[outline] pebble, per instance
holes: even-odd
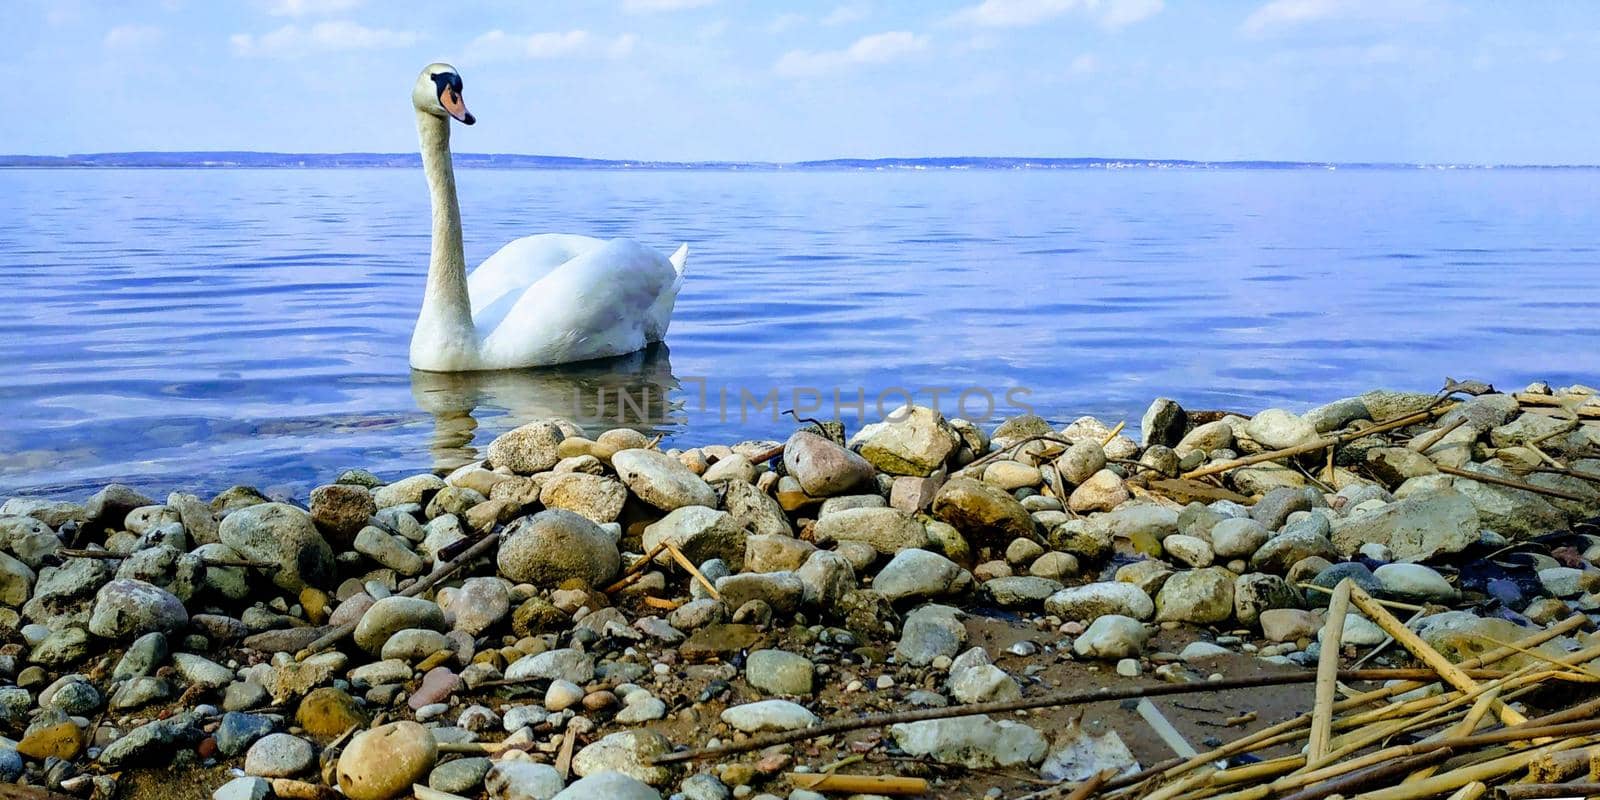
[[[310,769],[315,761],[315,752],[310,742],[287,733],[274,733],[263,737],[250,746],[245,756],[244,769],[248,775],[269,778],[284,778],[296,776]]]

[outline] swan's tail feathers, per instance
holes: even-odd
[[[669,261],[681,279],[684,273],[689,250],[687,243],[683,243],[669,258]]]

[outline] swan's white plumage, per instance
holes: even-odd
[[[602,240],[578,235],[546,234],[522,238],[506,245],[470,274],[468,284],[474,326],[480,337],[479,358],[488,369],[557,364],[631,353],[665,337],[682,277],[681,257],[676,264],[656,251],[629,240]]]
[[[670,258],[630,240],[603,240],[580,235],[548,234],[524,237],[504,246],[467,276],[462,251],[460,216],[449,146],[449,112],[442,104],[441,93],[447,93],[462,122],[473,124],[459,95],[460,81],[452,66],[435,63],[424,69],[413,90],[424,171],[432,198],[433,240],[427,288],[409,349],[413,369],[446,372],[511,369],[559,364],[616,356],[638,351],[665,338],[684,272],[688,245],[681,246]]]

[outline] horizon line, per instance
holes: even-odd
[[[1306,160],[1281,159],[1202,159],[1077,156],[900,156],[842,157],[780,161],[724,159],[681,160],[659,159],[619,159],[537,154],[464,152],[453,154],[457,167],[474,168],[708,169],[713,170],[762,169],[766,170],[889,167],[955,169],[1094,168],[1184,167],[1189,168],[1322,169],[1597,169],[1600,164],[1571,164]],[[420,165],[418,152],[347,151],[343,152],[305,152],[242,150],[131,150],[58,155],[0,154],[0,168],[405,168]]]

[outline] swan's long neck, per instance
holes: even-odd
[[[412,365],[419,368],[444,370],[465,368],[459,359],[476,359],[477,340],[472,320],[463,248],[461,222],[449,142],[449,121],[419,110],[417,114],[422,162],[431,197],[432,236],[430,262],[423,302],[412,344]]]

